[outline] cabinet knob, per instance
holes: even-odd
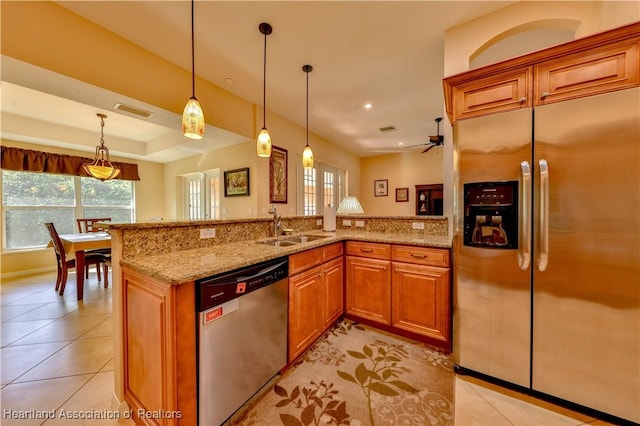
[[[397,272],[395,273],[399,272],[399,268],[395,267],[397,268],[394,268],[394,272]]]
[[[548,95],[549,97],[549,92],[547,91],[543,92],[542,92],[540,96],[541,99],[543,99],[547,97]]]
[[[523,104],[527,102],[527,98],[523,96],[523,98],[522,96],[519,100],[519,101],[522,105]]]
[[[382,270],[383,269],[385,272],[387,270],[387,266],[383,266]]]

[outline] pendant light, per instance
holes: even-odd
[[[306,74],[306,145],[303,151],[302,158],[302,162],[303,168],[308,169],[313,169],[314,165],[314,158],[313,153],[308,143],[309,139],[309,74],[314,68],[310,65],[305,65],[301,68]]]
[[[185,105],[182,118],[182,129],[184,136],[193,139],[202,139],[204,134],[205,121],[204,120],[204,114],[199,102],[195,96],[195,47],[194,24],[194,0],[191,0],[191,47],[192,69],[192,95]]]
[[[261,23],[259,26],[259,30],[264,36],[264,50],[263,73],[263,126],[257,138],[257,155],[260,157],[270,157],[271,155],[272,146],[271,137],[266,127],[266,57],[267,35],[272,34],[272,27],[267,23]]]
[[[113,179],[120,174],[120,169],[113,166],[110,160],[109,151],[104,142],[104,135],[103,131],[104,125],[104,119],[108,117],[104,114],[100,113],[96,114],[101,120],[101,126],[100,143],[96,148],[94,162],[84,163],[83,168],[86,173],[91,176],[102,181]]]

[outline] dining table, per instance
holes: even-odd
[[[93,232],[89,233],[59,234],[66,254],[74,254],[76,261],[76,273],[77,295],[77,300],[83,300],[85,260],[85,251],[88,250],[110,248],[111,244],[111,235],[105,232]],[[50,242],[49,246],[53,245]]]

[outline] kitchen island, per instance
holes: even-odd
[[[362,230],[342,229],[327,233],[313,227],[296,226],[303,234],[323,237],[283,247],[265,244],[270,224],[268,220],[257,220],[240,223],[200,223],[180,224],[181,232],[168,224],[134,225],[116,225],[110,229],[121,257],[114,270],[114,300],[114,319],[117,309],[122,335],[119,350],[122,365],[119,376],[122,398],[144,424],[197,424],[197,315],[195,307],[196,280],[208,277],[267,260],[282,257],[305,259],[295,277],[303,277],[307,272],[329,265],[316,260],[325,248],[333,247],[330,261],[339,266],[338,281],[332,280],[334,300],[338,298],[339,312],[333,311],[333,321],[343,314],[343,288],[349,297],[350,270],[343,267],[343,247],[347,241],[378,246],[389,250],[388,273],[391,280],[391,248],[432,249],[439,263],[446,257],[447,267],[421,266],[432,272],[424,277],[438,289],[437,293],[447,305],[438,307],[438,317],[446,316],[446,321],[439,320],[438,325],[447,325],[432,338],[427,334],[424,339],[445,350],[449,349],[450,297],[449,252],[452,240],[440,229],[446,229],[446,219],[433,219],[418,235],[410,226],[405,230],[388,225],[396,220],[390,218],[383,233],[374,222],[380,218],[366,221],[372,225]],[[311,329],[313,334],[296,340],[295,333],[304,333],[306,324],[291,317],[296,303],[302,303],[304,293],[312,297],[301,306],[317,306],[323,282],[311,283],[316,292],[296,293],[291,274],[289,295],[290,315],[289,340],[305,342],[295,351],[289,351],[289,362],[304,351],[326,328],[326,323]],[[166,245],[170,236],[193,231],[194,225],[198,231],[214,225],[220,238],[218,244],[152,253],[150,240]],[[225,225],[253,238],[243,238],[226,234]],[[244,227],[255,228],[265,225],[267,232],[243,231]],[[347,308],[347,316],[367,322],[367,315],[350,314]],[[372,324],[393,331],[392,323],[378,323],[374,320]],[[123,242],[138,241],[137,247],[126,246]],[[417,260],[425,262],[425,253],[418,253]],[[183,241],[175,237],[173,244],[180,247]],[[127,231],[136,235],[127,240]],[[384,288],[383,282],[377,282],[377,286]],[[202,245],[203,239],[195,242]]]

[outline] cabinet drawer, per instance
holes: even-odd
[[[425,247],[395,245],[392,248],[392,259],[395,261],[425,265],[445,267],[449,267],[449,263],[450,255],[449,250]]]
[[[315,266],[320,265],[323,261],[323,256],[322,247],[320,247],[293,254],[289,256],[289,275],[293,275]]]
[[[323,256],[322,257],[324,262],[343,255],[343,242],[338,242],[322,247],[322,252]]]
[[[389,244],[376,243],[353,241],[348,241],[346,244],[346,254],[348,255],[372,258],[381,259],[391,259],[391,245]]]
[[[532,68],[527,67],[476,79],[453,87],[453,121],[529,107],[533,105],[530,93]]]
[[[541,105],[639,86],[638,57],[638,43],[628,43],[616,46],[601,47],[590,52],[581,52],[577,54],[547,61],[535,66],[535,105]]]

